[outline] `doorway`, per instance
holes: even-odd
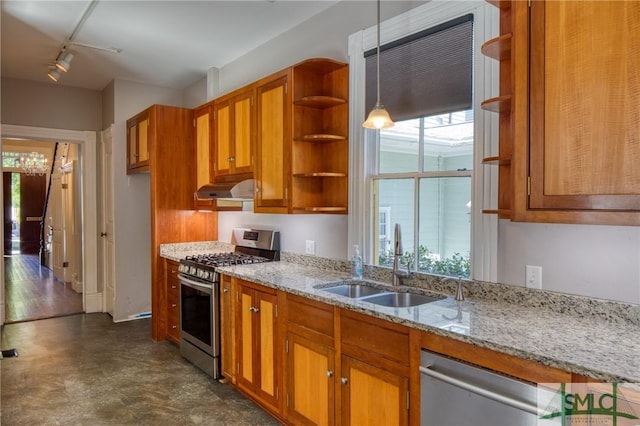
[[[77,219],[80,212],[76,189],[81,182],[67,176],[78,177],[73,173],[77,155],[77,148],[68,144],[37,141],[23,141],[5,140],[2,147],[3,163],[4,254],[6,302],[6,323],[48,318],[83,312],[82,303],[81,273],[78,260],[81,254],[79,231],[81,225]]]
[[[83,311],[87,313],[94,312],[102,312],[102,293],[98,291],[97,264],[98,253],[97,218],[97,199],[96,190],[97,186],[96,159],[96,131],[80,131],[12,125],[2,125],[2,145],[7,140],[23,141],[27,140],[54,141],[61,140],[77,144],[80,152],[78,168],[83,184],[79,195],[81,200],[81,216],[82,226],[80,238],[83,244],[83,256],[81,262],[83,288],[82,297]],[[0,288],[0,324],[5,323],[6,309],[4,261],[0,265],[1,270],[0,277],[2,281]],[[0,231],[4,234],[4,226]]]

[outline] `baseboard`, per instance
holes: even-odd
[[[83,283],[82,281],[78,281],[74,279],[72,281],[72,288],[75,292],[80,293],[84,292],[83,291]]]
[[[95,293],[93,294],[85,294],[85,313],[103,312],[103,293]]]

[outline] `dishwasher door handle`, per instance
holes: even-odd
[[[431,365],[419,367],[420,372],[423,374],[452,385],[468,391],[485,397],[512,407],[536,415],[544,415],[545,411],[536,406],[493,391],[459,379],[431,369]]]

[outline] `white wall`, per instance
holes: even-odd
[[[181,91],[119,80],[114,81],[114,96],[115,120],[113,129],[114,195],[114,209],[115,275],[114,280],[115,286],[114,321],[126,320],[131,315],[151,311],[151,255],[150,202],[150,182],[148,174],[126,175],[126,120],[154,104],[181,106],[183,98]]]
[[[280,232],[281,250],[290,252],[305,253],[305,240],[311,240],[315,241],[316,256],[343,260],[347,258],[346,238],[347,234],[347,220],[346,215],[293,215],[271,214],[255,214],[251,212],[218,212],[218,240],[231,243],[231,229],[237,227],[253,227],[276,230]]]
[[[525,285],[525,265],[537,265],[543,267],[542,280],[543,289],[634,303],[640,303],[640,227],[627,227],[596,225],[574,225],[517,223],[501,220],[499,226],[499,261],[498,278],[499,282],[517,285]]]

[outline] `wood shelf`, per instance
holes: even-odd
[[[510,218],[511,212],[510,210],[506,209],[483,209],[482,212],[484,214],[495,214],[499,216],[501,218]]]
[[[500,113],[506,112],[510,112],[511,108],[511,95],[505,95],[494,98],[488,99],[482,102],[481,107],[483,110]]]
[[[332,142],[346,140],[346,137],[338,135],[328,134],[310,134],[306,135],[302,135],[294,138],[294,140],[304,142]]]
[[[318,207],[311,206],[306,207],[294,207],[294,211],[306,212],[321,213],[343,213],[347,211],[347,207],[333,206],[316,206]]]
[[[294,101],[294,105],[301,106],[310,107],[320,109],[324,109],[329,108],[340,105],[346,104],[348,102],[346,100],[341,98],[329,96],[307,96]]]
[[[509,10],[511,7],[511,0],[486,0],[486,2],[504,11],[505,10]]]
[[[498,156],[493,156],[495,157],[487,157],[482,160],[483,165],[484,164],[491,165],[510,165],[511,163],[511,159],[509,158],[502,158]]]
[[[345,177],[348,175],[344,173],[324,172],[311,172],[309,173],[296,173],[292,175],[295,177],[301,177],[305,178],[312,177]]]
[[[511,48],[512,34],[508,33],[492,39],[487,41],[482,45],[481,50],[482,54],[486,56],[494,59],[500,61],[508,59],[511,57]]]

